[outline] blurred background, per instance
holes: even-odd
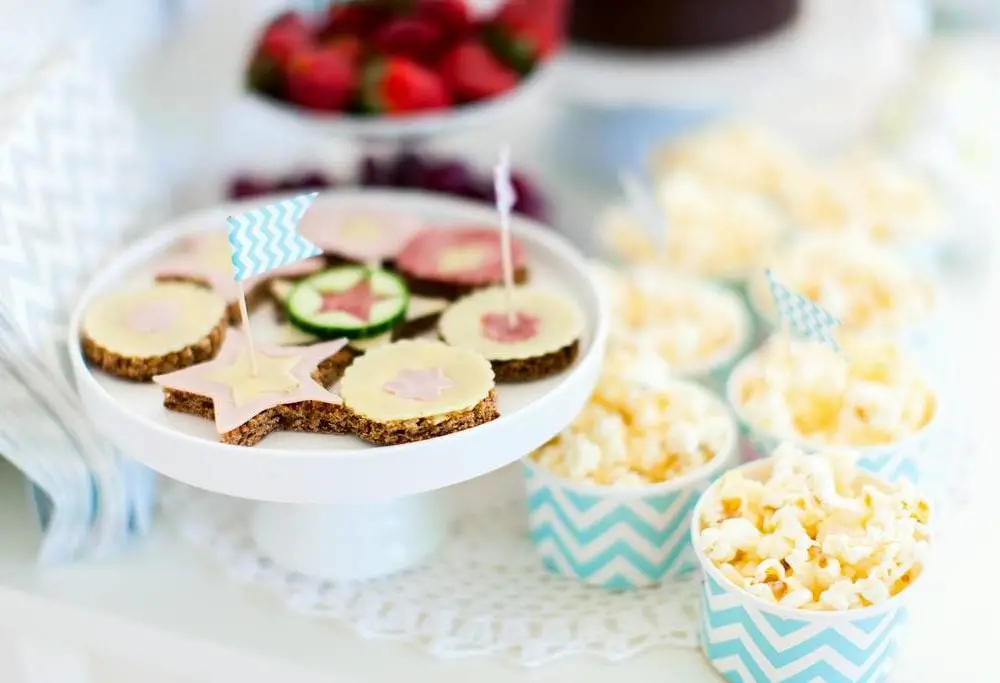
[[[462,163],[472,175],[486,173],[500,143],[509,142],[529,196],[524,211],[542,216],[589,251],[598,248],[593,236],[595,215],[617,194],[617,172],[624,168],[642,169],[660,143],[710,119],[733,114],[772,127],[798,145],[821,154],[861,141],[875,143],[933,176],[940,190],[955,195],[966,247],[990,232],[968,224],[990,220],[976,201],[995,180],[1000,136],[996,129],[1000,52],[995,39],[1000,3],[988,0],[768,0],[759,15],[711,21],[721,11],[717,2],[554,3],[571,13],[570,30],[515,102],[466,125],[441,124],[413,135],[361,135],[344,127],[316,125],[309,117],[246,93],[247,67],[268,24],[289,7],[320,17],[329,3],[278,0],[9,0],[3,3],[0,85],[13,83],[54,44],[88,35],[141,123],[163,187],[177,212],[265,189],[364,182],[397,185],[442,183],[405,170],[371,166],[404,152]],[[483,182],[451,177],[444,188],[475,198]],[[470,10],[484,17],[502,11],[502,0],[469,0]],[[702,12],[682,9],[704,5]]]

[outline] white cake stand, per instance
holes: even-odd
[[[484,475],[519,459],[560,431],[578,414],[597,380],[608,333],[608,316],[584,258],[554,231],[515,215],[512,232],[524,244],[533,284],[570,294],[578,301],[587,321],[576,365],[558,376],[541,381],[497,388],[501,418],[487,424],[434,439],[390,447],[372,447],[353,437],[275,432],[253,448],[220,444],[212,421],[165,410],[159,386],[122,381],[89,367],[82,356],[78,335],[81,316],[94,296],[102,292],[147,284],[150,279],[143,267],[183,235],[224,228],[227,215],[267,202],[267,198],[209,209],[173,222],[130,249],[103,270],[86,289],[71,319],[68,347],[80,394],[91,420],[126,453],[168,477],[209,491],[258,501],[253,527],[257,543],[276,563],[303,574],[328,579],[356,579],[386,574],[414,565],[431,553],[446,535],[450,514],[446,487]],[[480,204],[424,193],[373,191],[333,191],[317,200],[345,207],[365,205],[416,213],[443,226],[474,223],[496,224],[495,211]],[[264,309],[250,321],[256,338],[263,344],[275,326],[273,312]]]
[[[908,60],[908,49],[921,31],[921,15],[911,2],[896,0],[803,0],[799,15],[791,25],[769,36],[729,47],[657,56],[569,46],[553,64],[554,90],[570,102],[597,107],[742,108],[770,100],[780,104],[806,89],[821,92],[834,86],[842,93],[844,83],[868,93],[895,79]]]
[[[311,132],[331,138],[358,139],[367,143],[416,142],[438,135],[458,133],[472,128],[486,126],[508,115],[539,92],[547,84],[550,65],[544,64],[534,70],[512,90],[496,98],[454,107],[446,110],[397,117],[381,115],[364,116],[309,111],[253,92],[247,94],[257,107],[283,122],[303,125]]]

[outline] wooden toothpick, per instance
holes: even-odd
[[[512,248],[510,232],[510,214],[516,201],[516,195],[510,180],[510,158],[509,147],[505,145],[500,152],[499,161],[494,170],[494,185],[497,209],[499,213],[501,234],[501,255],[507,319],[509,327],[513,327],[516,323],[516,317],[513,305],[513,275]]]

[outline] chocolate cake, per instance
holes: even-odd
[[[574,0],[569,27],[569,38],[572,43],[584,46],[649,52],[691,49],[722,46],[768,34],[788,24],[796,15],[801,0],[629,0],[625,2],[612,2],[608,0]]]

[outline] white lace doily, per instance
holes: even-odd
[[[694,580],[648,590],[613,593],[549,574],[543,570],[528,538],[518,471],[505,470],[457,489],[462,511],[448,540],[426,566],[389,577],[355,582],[324,582],[289,573],[264,558],[255,547],[249,531],[249,503],[172,484],[164,494],[163,506],[185,539],[215,556],[233,577],[271,590],[296,612],[335,619],[363,636],[410,640],[438,657],[453,658],[497,653],[526,666],[539,665],[563,656],[586,653],[617,661],[657,644],[696,648],[698,583]]]

